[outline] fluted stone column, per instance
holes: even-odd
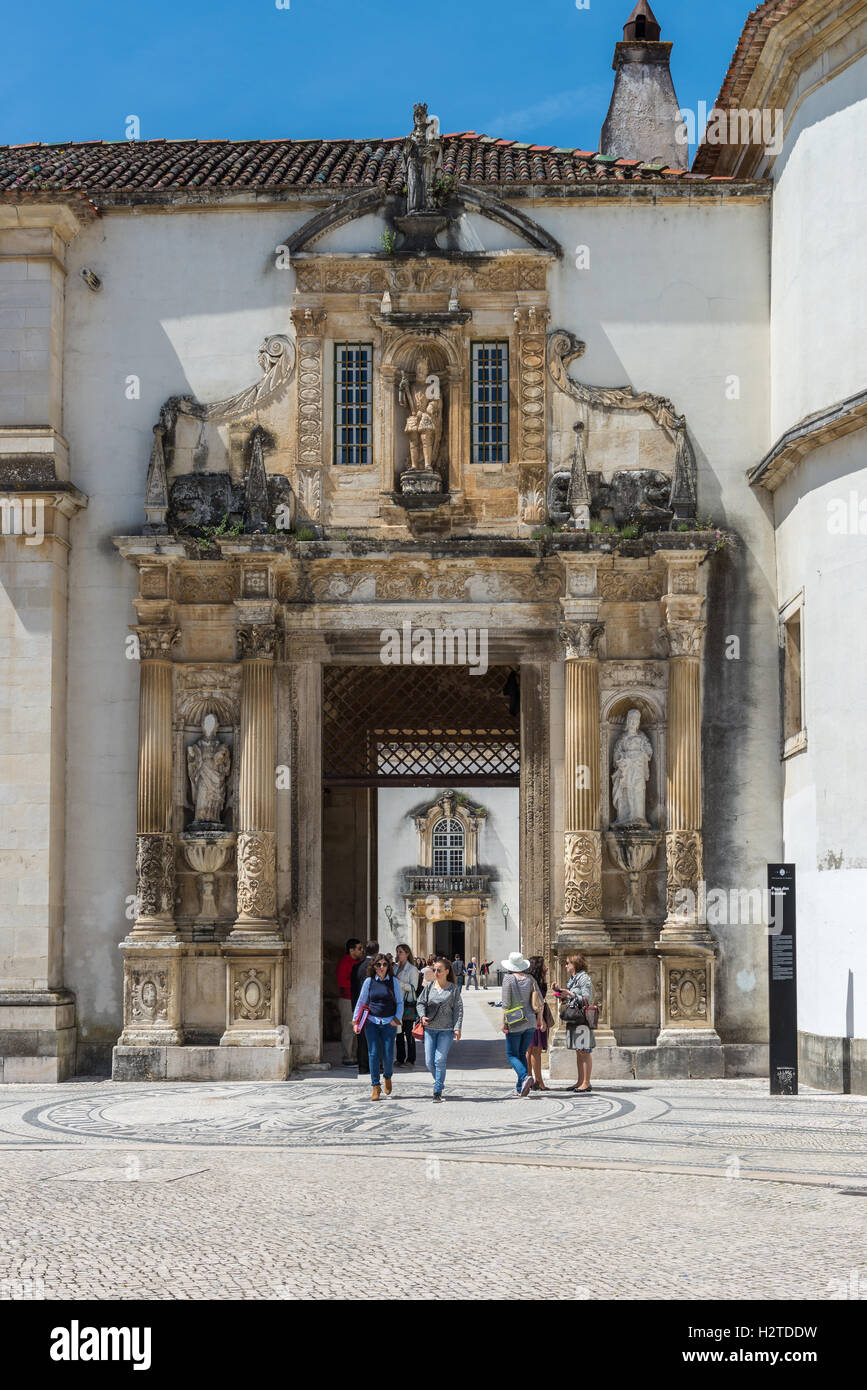
[[[662,600],[670,649],[666,794],[667,816],[666,852],[667,862],[667,917],[661,939],[694,940],[707,938],[706,929],[700,927],[696,919],[699,885],[703,876],[701,742],[701,647],[705,624],[699,619],[704,601],[699,595],[667,595]]]
[[[560,635],[565,651],[565,726],[564,849],[565,883],[563,928],[580,933],[583,944],[590,938],[605,933],[602,917],[602,836],[599,821],[600,793],[599,780],[600,748],[598,642],[605,628],[597,621],[561,624]]]
[[[669,643],[668,746],[666,789],[667,819],[666,848],[667,872],[667,916],[657,944],[660,966],[660,1029],[657,1046],[700,1049],[702,1075],[722,1074],[722,1052],[714,1024],[715,1004],[715,950],[712,935],[699,919],[700,885],[703,879],[701,707],[701,665],[704,598],[698,593],[697,570],[698,555],[689,563],[669,558],[668,592],[661,601]],[[720,1061],[710,1061],[716,1053]]]
[[[237,836],[237,916],[232,939],[249,934],[277,936],[276,885],[274,659],[277,637],[277,629],[269,625],[239,627],[238,634],[243,666],[241,705],[240,761]]]
[[[140,673],[139,750],[136,865],[138,912],[131,936],[133,940],[159,939],[174,933],[174,843],[171,828],[172,802],[172,670],[171,649],[179,637],[178,629],[171,626],[137,627],[141,667]]]

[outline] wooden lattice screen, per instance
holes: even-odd
[[[483,675],[472,675],[465,666],[349,666],[325,666],[323,676],[323,780],[329,785],[519,785],[520,747],[519,716],[510,714],[509,696],[503,690],[511,672],[509,667],[492,667]]]

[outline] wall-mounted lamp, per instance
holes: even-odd
[[[501,905],[501,909],[504,920],[504,930],[508,930],[508,921],[510,910],[508,904],[504,903]]]

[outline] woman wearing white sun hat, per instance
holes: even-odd
[[[507,1060],[516,1073],[516,1094],[526,1098],[532,1087],[532,1079],[526,1061],[527,1048],[535,1030],[543,1026],[542,1016],[544,1005],[532,976],[528,974],[530,963],[518,950],[500,962],[505,973],[502,988],[503,1022]]]

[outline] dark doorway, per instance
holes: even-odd
[[[463,921],[451,920],[440,920],[435,923],[434,940],[436,954],[445,956],[451,961],[457,953],[464,959],[465,941],[465,925]]]

